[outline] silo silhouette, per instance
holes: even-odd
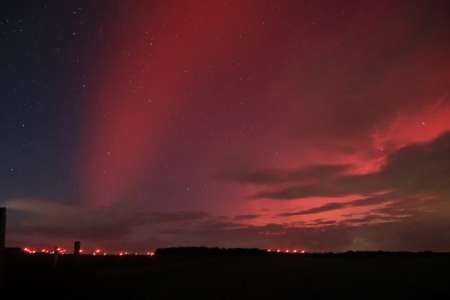
[[[4,207],[0,207],[0,251],[4,249],[5,248],[6,234],[6,208]]]
[[[80,253],[81,246],[81,242],[79,241],[75,241],[74,244],[74,250],[73,254],[75,255],[79,255]]]

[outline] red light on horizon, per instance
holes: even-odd
[[[265,250],[268,252],[285,253],[293,254],[297,254],[301,253],[302,254],[306,253],[305,250],[293,249],[292,249],[274,249],[269,248]]]
[[[24,252],[28,254],[35,254],[36,252],[37,251],[29,247],[25,247],[21,250]]]
[[[109,255],[126,256],[138,256],[142,255],[151,256],[155,256],[155,251],[139,252],[132,252],[124,251],[116,252],[112,254],[105,251],[99,248],[95,248],[92,253],[85,249],[79,249],[79,254],[86,253],[90,253],[94,256],[99,255],[105,256]],[[61,247],[55,247],[53,251],[45,248],[37,249],[37,250],[27,246],[22,248],[22,251],[27,254],[33,254],[37,253],[46,254],[56,254],[63,255],[68,253],[66,249]],[[294,249],[266,248],[268,249],[260,249],[262,250],[271,253],[301,254],[305,254],[307,252],[304,250]]]

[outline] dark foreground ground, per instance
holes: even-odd
[[[60,287],[76,288],[89,287],[116,287],[132,288],[127,294],[127,299],[194,299],[205,296],[209,299],[333,299],[339,298],[370,299],[450,299],[450,255],[426,253],[414,254],[355,253],[351,254],[317,255],[312,254],[282,255],[273,254],[261,255],[207,255],[203,256],[157,255],[153,257],[141,256],[82,256],[76,257],[69,255],[60,256],[57,266],[53,268],[53,257],[49,255],[8,255],[4,257],[3,266],[4,283],[8,287],[19,289],[41,287],[54,289]],[[70,295],[65,293],[63,299],[67,299]]]

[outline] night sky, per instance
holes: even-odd
[[[196,246],[296,248],[312,251],[380,250],[450,250],[450,1],[301,1],[291,0],[169,1],[13,1],[0,1],[0,205],[8,207],[8,245],[13,246],[70,246],[73,240],[81,240],[86,247],[141,250],[169,246]]]

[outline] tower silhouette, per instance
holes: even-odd
[[[6,208],[4,207],[0,207],[0,251],[4,249],[6,244]]]

